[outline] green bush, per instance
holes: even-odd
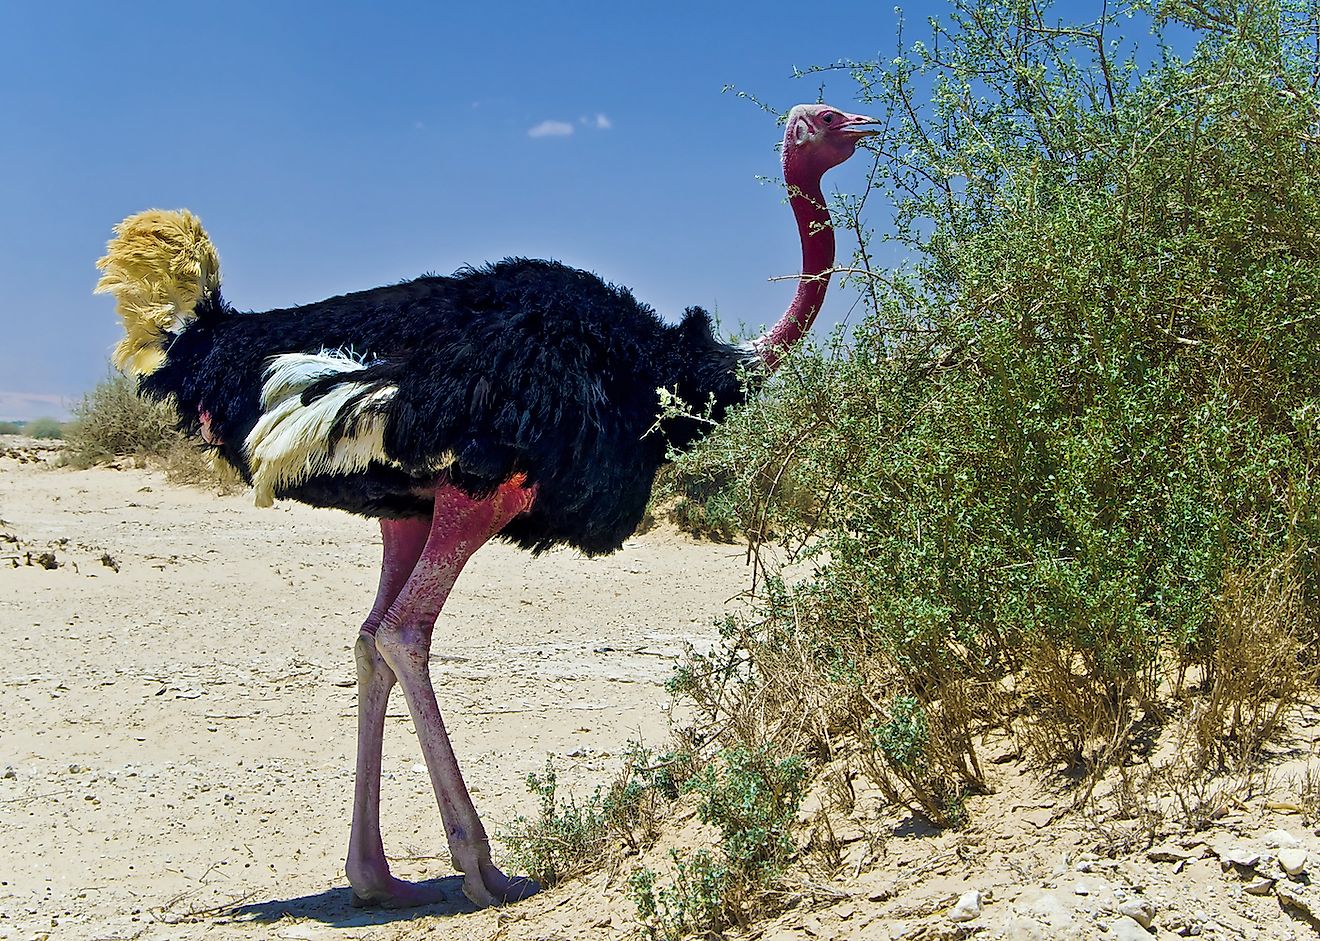
[[[1320,320],[1313,311],[1320,288],[1320,104],[1311,80],[1320,64],[1315,6],[1301,3],[1162,4],[1154,21],[1160,57],[1144,67],[1116,37],[1120,19],[1071,28],[1034,2],[965,2],[932,26],[936,35],[888,62],[853,65],[863,101],[889,128],[877,145],[873,206],[886,198],[895,210],[884,255],[914,259],[896,271],[880,268],[877,242],[858,215],[865,197],[839,200],[835,216],[862,235],[849,269],[869,312],[850,337],[793,355],[764,392],[679,463],[678,474],[726,482],[744,517],[755,516],[815,572],[789,589],[771,589],[716,653],[691,667],[698,699],[729,741],[754,745],[754,725],[807,756],[831,751],[827,738],[850,732],[871,743],[876,766],[933,818],[957,816],[961,793],[982,787],[976,734],[1021,717],[1031,755],[1097,773],[1121,754],[1137,722],[1167,720],[1166,682],[1186,693],[1234,671],[1218,647],[1246,612],[1270,608],[1287,657],[1252,653],[1271,670],[1312,676],[1320,585],[1320,437]],[[1183,62],[1161,40],[1168,30],[1191,30],[1199,42]],[[764,480],[789,480],[816,500],[765,498]],[[819,705],[819,723],[794,718],[804,703],[823,703],[827,687],[847,708]],[[1233,686],[1239,699],[1297,687],[1296,682]],[[1270,593],[1225,604],[1235,586],[1268,585]]]
[[[8,421],[0,422],[0,434],[7,435],[14,435],[21,434],[23,430],[23,423]]]
[[[657,475],[647,519],[652,524],[657,517],[667,519],[683,531],[699,538],[722,542],[732,542],[744,532],[737,514],[740,508],[736,497],[729,489],[730,480],[726,477],[710,480],[692,474],[676,473],[671,466],[665,466]]]
[[[61,439],[64,435],[63,427],[58,420],[47,417],[41,417],[25,423],[22,427],[22,433],[33,438],[47,440],[54,440]]]

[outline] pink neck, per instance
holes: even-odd
[[[820,185],[821,174],[796,174],[791,166],[785,166],[785,179],[789,189],[791,205],[798,225],[802,246],[802,272],[793,301],[776,325],[753,344],[767,370],[774,371],[789,348],[809,330],[823,303],[829,285],[829,273],[834,264],[835,250],[834,234]]]

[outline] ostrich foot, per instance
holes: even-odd
[[[369,883],[363,880],[352,885],[351,905],[356,908],[373,908],[398,909],[423,906],[447,901],[448,898],[439,881],[423,883],[411,883],[386,873],[382,879],[372,879]]]
[[[488,854],[483,860],[480,854],[455,854],[457,866],[464,874],[462,889],[464,895],[474,904],[482,908],[518,902],[538,892],[541,888],[534,880],[524,877],[507,877],[490,859]]]

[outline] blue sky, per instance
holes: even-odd
[[[283,3],[5,4],[0,12],[0,349],[0,418],[52,413],[40,403],[17,406],[4,393],[77,396],[101,378],[118,329],[109,298],[91,296],[97,259],[115,221],[146,207],[189,207],[201,216],[220,251],[226,297],[243,309],[284,306],[510,255],[551,257],[596,271],[671,317],[691,303],[716,309],[725,325],[771,323],[787,304],[793,284],[766,280],[797,270],[797,236],[781,190],[757,176],[777,177],[778,128],[770,115],[721,88],[732,83],[779,109],[817,97],[822,79],[792,79],[793,67],[894,54],[896,12],[891,4],[863,2],[725,4],[697,3]],[[826,177],[838,190],[860,190],[867,163],[859,159]],[[853,104],[851,81],[841,72],[826,79],[824,99],[845,108]],[[945,8],[937,0],[904,3],[910,23]],[[836,286],[825,319],[841,317],[853,300]],[[1058,13],[1083,15],[1098,3],[1059,3]]]

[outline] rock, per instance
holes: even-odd
[[[1189,855],[1187,851],[1179,845],[1171,843],[1164,843],[1148,848],[1146,855],[1150,860],[1158,862],[1178,862],[1187,859]]]
[[[1263,896],[1269,894],[1273,889],[1275,884],[1275,880],[1264,876],[1260,876],[1249,882],[1243,887],[1244,891],[1251,895]]]
[[[1047,934],[1047,929],[1031,918],[1021,915],[1017,915],[1010,919],[1003,929],[1002,936],[1003,941],[1048,941],[1056,936],[1051,932]]]
[[[1173,911],[1164,920],[1163,926],[1166,932],[1183,937],[1191,936],[1200,932],[1193,930],[1193,923],[1183,914]]]
[[[1100,857],[1096,854],[1091,852],[1084,852],[1079,855],[1074,867],[1079,873],[1090,873],[1096,868],[1096,864],[1100,861]]]
[[[1087,896],[1091,894],[1091,889],[1085,882],[1077,882],[1074,886],[1073,891],[1075,895],[1082,896]]]
[[[1121,915],[1131,918],[1144,928],[1149,929],[1153,921],[1155,910],[1153,903],[1145,897],[1130,897],[1121,902],[1118,909]]]
[[[1022,814],[1022,819],[1038,829],[1042,829],[1048,826],[1053,820],[1056,812],[1052,809],[1044,808],[1030,811]]]
[[[1276,829],[1269,832],[1264,839],[1267,846],[1284,848],[1300,846],[1300,841],[1285,830],[1281,829]]]
[[[1108,930],[1108,937],[1120,941],[1149,941],[1152,935],[1140,924],[1128,916],[1121,916],[1110,924]]]
[[[1277,859],[1280,865],[1289,876],[1297,876],[1306,870],[1307,859],[1308,853],[1300,847],[1288,847],[1280,849]]]
[[[1293,883],[1284,881],[1277,883],[1275,889],[1278,898],[1285,904],[1297,909],[1312,919],[1320,918],[1320,900],[1311,892]]]
[[[1184,863],[1190,860],[1196,860],[1212,854],[1212,850],[1205,842],[1197,842],[1189,847],[1173,842],[1166,842],[1152,847],[1146,851],[1147,858],[1153,861],[1166,862]]]
[[[1235,847],[1220,856],[1221,860],[1236,866],[1248,869],[1256,867],[1260,860],[1260,854],[1242,847]]]
[[[1140,892],[1145,890],[1150,874],[1145,868],[1131,860],[1118,860],[1115,870],[1115,875],[1125,882],[1129,891]]]
[[[808,934],[814,937],[822,939],[832,939],[837,935],[834,926],[826,924],[818,915],[813,914],[807,916],[803,924],[803,930]]]
[[[1047,928],[1059,930],[1073,923],[1072,909],[1062,900],[1052,893],[1033,888],[1024,892],[1014,904],[1014,910],[1020,914],[1031,917],[1045,924]],[[1057,933],[1049,936],[1056,937]]]
[[[958,922],[965,922],[970,921],[978,917],[981,911],[981,894],[976,890],[970,890],[959,897],[957,903],[949,910],[947,917],[949,921]]]
[[[1304,807],[1292,801],[1267,801],[1264,805],[1266,809],[1287,814],[1301,814],[1305,813]]]

